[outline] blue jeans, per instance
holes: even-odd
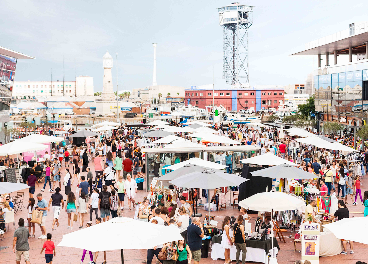
[[[226,164],[226,169],[227,173],[231,174],[232,172],[232,164]]]
[[[339,197],[340,191],[341,188],[342,194],[341,198],[343,198],[345,197],[346,188],[346,185],[342,185],[338,184],[338,194],[337,194]]]
[[[329,196],[331,191],[332,185],[331,187],[332,183],[330,182],[325,182],[326,185],[328,189],[328,194]]]
[[[45,182],[43,188],[44,190],[45,188],[48,180],[49,184],[51,190],[52,188],[50,178],[50,176],[45,176]]]
[[[158,259],[158,255],[161,250],[161,248],[156,248],[156,250],[152,249],[148,249],[147,252],[147,264],[151,264],[152,262],[153,257],[155,254],[157,259],[161,264],[162,262],[162,261]]]

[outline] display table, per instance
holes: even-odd
[[[246,240],[246,247],[247,251],[246,256],[246,262],[254,262],[267,263],[268,261],[267,255],[271,250],[272,245],[271,243],[271,239],[265,241],[253,240]],[[212,245],[211,258],[214,260],[220,259],[224,259],[224,253],[225,251],[221,244],[222,243],[213,243]],[[236,260],[236,248],[234,244],[230,250],[230,256],[231,260]],[[278,252],[279,248],[276,238],[274,238],[274,247],[273,249],[275,256]],[[217,242],[220,240],[218,239],[215,241]],[[240,261],[241,259],[241,253],[240,255]]]

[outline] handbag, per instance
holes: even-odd
[[[167,260],[167,251],[163,249],[162,248],[158,255],[158,258],[161,260]]]
[[[42,221],[43,213],[43,211],[37,210],[33,210],[32,215],[31,223],[36,223],[40,225],[41,225]]]
[[[178,259],[178,252],[176,251],[173,255],[171,259],[172,260],[177,261]]]
[[[78,216],[75,212],[74,216],[74,220],[73,218],[74,222],[77,222],[78,218]]]

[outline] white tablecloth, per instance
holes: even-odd
[[[264,249],[247,247],[246,260],[248,262],[254,262],[267,263],[267,255]],[[211,258],[214,260],[220,259],[224,259],[224,254],[225,250],[224,249],[220,243],[214,243],[212,245]],[[236,260],[236,247],[233,245],[230,250],[230,256],[231,260]],[[278,252],[278,250],[275,246],[274,251],[275,256]],[[241,261],[242,256],[241,252],[240,255],[239,260]]]

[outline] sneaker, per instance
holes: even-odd
[[[53,190],[51,189],[48,191],[53,192]]]
[[[42,239],[47,239],[47,237],[48,236],[44,235],[43,234]]]
[[[41,189],[41,192],[44,192],[44,189]]]
[[[353,202],[353,205],[356,206],[356,202]]]
[[[347,255],[347,252],[343,251],[339,254]]]
[[[43,239],[43,235],[42,234],[39,238],[38,236],[38,239]]]
[[[350,250],[350,254],[354,254],[354,251],[352,250]]]

